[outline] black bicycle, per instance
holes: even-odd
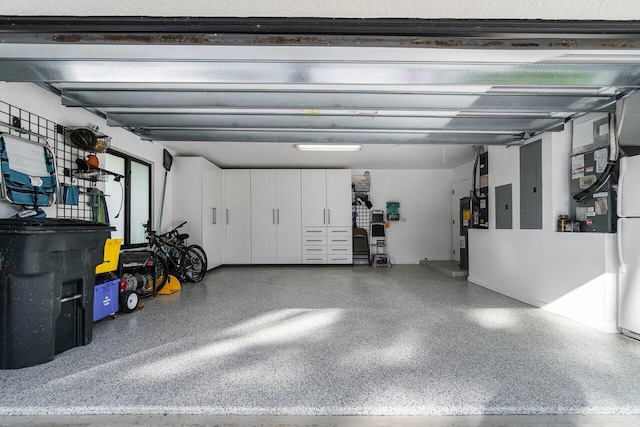
[[[186,246],[185,241],[188,236],[179,234],[177,230],[185,224],[186,222],[167,233],[158,235],[153,229],[152,231],[149,223],[143,224],[148,242],[148,249],[154,253],[157,257],[163,259],[166,263],[158,263],[159,271],[157,271],[157,277],[161,278],[160,282],[163,286],[168,278],[169,274],[173,274],[181,281],[197,282],[201,281],[206,273],[206,261],[201,254],[205,252],[200,247]],[[167,271],[162,271],[165,267]]]
[[[208,269],[208,261],[206,253],[202,247],[198,245],[194,244],[187,246],[186,242],[190,235],[186,233],[182,234],[177,231],[184,226],[187,222],[187,220],[170,231],[161,235],[165,238],[170,242],[182,248],[186,248],[188,250],[192,250],[200,254],[204,262],[204,268],[205,273]]]

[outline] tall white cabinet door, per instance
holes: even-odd
[[[209,269],[222,265],[223,245],[222,204],[222,193],[223,187],[222,170],[202,157],[175,157],[172,167],[173,195],[173,212],[174,226],[187,220],[187,224],[179,230],[190,235],[188,243],[200,245],[206,252]]]
[[[210,223],[211,227],[209,233],[206,238],[210,243],[210,249],[206,251],[208,262],[208,267],[213,268],[219,266],[223,263],[224,247],[223,243],[224,239],[224,223],[223,200],[223,171],[212,163],[206,174],[206,178],[203,182],[203,192],[208,194],[211,199],[211,210],[207,210],[203,216],[204,220]]]
[[[325,170],[308,169],[301,171],[302,191],[302,225],[306,227],[311,226],[326,226],[327,216],[326,206],[327,188],[327,176]]]
[[[336,169],[326,171],[327,191],[326,195],[327,217],[327,226],[332,227],[348,227],[352,226],[352,211],[351,188],[351,170]]]
[[[251,170],[251,218],[252,264],[275,264],[277,260],[276,231],[276,174],[275,170]]]
[[[204,203],[202,196],[202,169],[203,159],[199,157],[175,157],[172,166],[171,176],[172,180],[172,203],[173,223],[170,227],[157,231],[162,232],[167,231],[167,228],[172,228],[187,220],[187,225],[180,229],[180,233],[188,233],[190,236],[188,243],[193,244],[203,245],[202,219],[202,215]]]
[[[282,264],[300,264],[302,261],[301,246],[302,209],[301,170],[276,170],[276,191],[277,205],[276,209],[277,237],[277,263]]]
[[[227,264],[251,264],[251,219],[250,178],[250,170],[230,169],[225,171],[225,256]]]
[[[202,241],[200,244],[205,251],[208,260],[213,255],[216,250],[213,238],[215,228],[214,221],[214,207],[213,194],[210,190],[211,184],[214,180],[214,173],[213,173],[215,166],[209,162],[203,159],[202,162],[202,176],[201,180],[202,184],[202,194],[201,192],[202,204],[201,220],[202,228]],[[190,240],[189,243],[196,243]],[[213,267],[213,265],[209,265],[208,267]]]

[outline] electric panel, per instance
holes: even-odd
[[[592,194],[580,201],[576,201],[573,196],[587,189],[598,180],[605,171],[609,155],[609,146],[596,147],[592,145],[585,147],[571,156],[571,180],[570,189],[572,197],[571,202],[572,218],[579,223],[580,231],[589,232],[616,233],[616,198],[615,185],[617,181],[617,175],[615,171],[603,185]]]

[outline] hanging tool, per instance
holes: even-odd
[[[162,220],[163,212],[167,181],[168,173],[171,169],[173,158],[169,152],[164,148],[163,155],[163,166],[165,169],[165,173],[162,193],[159,218],[156,230],[161,231]]]

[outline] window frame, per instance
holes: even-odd
[[[146,242],[131,244],[131,238],[131,164],[134,162],[148,167],[148,176],[149,187],[148,192],[149,196],[148,200],[149,218],[149,222],[153,225],[153,211],[152,207],[153,203],[153,164],[115,149],[109,148],[106,153],[124,160],[124,166],[125,176],[123,185],[124,193],[124,204],[123,208],[124,216],[124,239],[123,248],[138,248],[147,246]]]

